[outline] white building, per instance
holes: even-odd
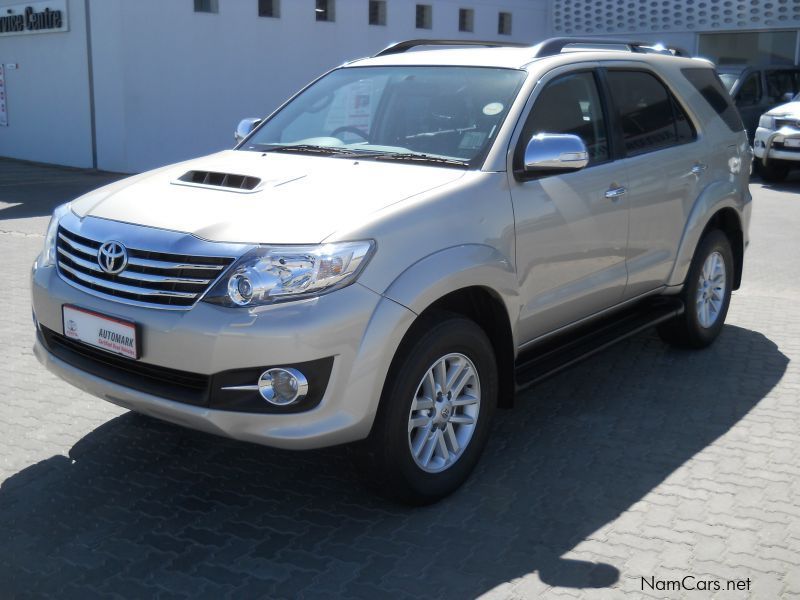
[[[394,41],[413,38],[498,39],[532,42],[554,35],[607,36],[673,43],[721,62],[797,62],[800,21],[800,0],[83,0],[81,0],[0,0],[0,63],[4,85],[0,85],[0,156],[132,173],[231,146],[233,129],[240,117],[266,115],[301,86],[328,69],[350,59],[374,53]]]
[[[529,40],[544,36],[547,18],[544,3],[527,0],[430,0],[419,4],[410,0],[177,0],[57,0],[26,2],[0,0],[0,15],[23,15],[29,5],[38,14],[46,9],[63,11],[63,27],[45,32],[5,33],[0,19],[0,65],[4,63],[8,126],[0,126],[0,156],[123,172],[134,172],[232,146],[234,127],[241,117],[266,115],[313,78],[344,61],[377,52],[391,42],[418,37]],[[501,19],[509,34],[498,34]],[[259,17],[272,7],[274,17]],[[459,32],[459,25],[474,31]]]

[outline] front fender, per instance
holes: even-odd
[[[695,250],[706,227],[711,219],[716,213],[725,208],[731,208],[737,213],[741,228],[742,222],[742,212],[744,208],[745,199],[733,181],[716,181],[705,188],[701,194],[696,200],[690,212],[682,235],[674,265],[668,281],[668,286],[678,286],[683,284],[687,275]]]
[[[515,348],[518,344],[515,325],[519,312],[519,298],[517,277],[511,260],[493,247],[480,244],[465,244],[444,249],[425,257],[410,266],[395,279],[384,292],[385,296],[419,314],[439,299],[448,294],[469,287],[481,287],[492,291],[503,303],[509,316]]]

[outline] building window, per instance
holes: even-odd
[[[498,34],[505,35],[511,35],[512,29],[512,14],[507,12],[500,12],[498,18]]]
[[[218,0],[194,0],[194,12],[214,13],[218,13],[219,9]]]
[[[333,22],[335,19],[335,0],[316,0],[316,7],[315,11],[316,17],[316,21],[322,21]]]
[[[416,29],[432,29],[432,5],[418,4],[416,6]]]
[[[459,32],[474,32],[474,9],[459,9]]]
[[[369,25],[377,25],[386,26],[386,0],[369,0]]]
[[[280,18],[280,0],[258,0],[258,16],[263,17]]]

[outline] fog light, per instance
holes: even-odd
[[[307,396],[308,389],[308,383],[304,375],[294,368],[272,368],[261,374],[258,384],[259,393],[268,402],[274,405],[283,406],[298,402]]]

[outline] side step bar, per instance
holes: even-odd
[[[516,368],[516,382],[517,392],[525,389],[629,337],[682,314],[685,309],[682,301],[676,298],[661,298],[656,301],[646,302],[570,333],[546,340],[523,353],[517,361]]]

